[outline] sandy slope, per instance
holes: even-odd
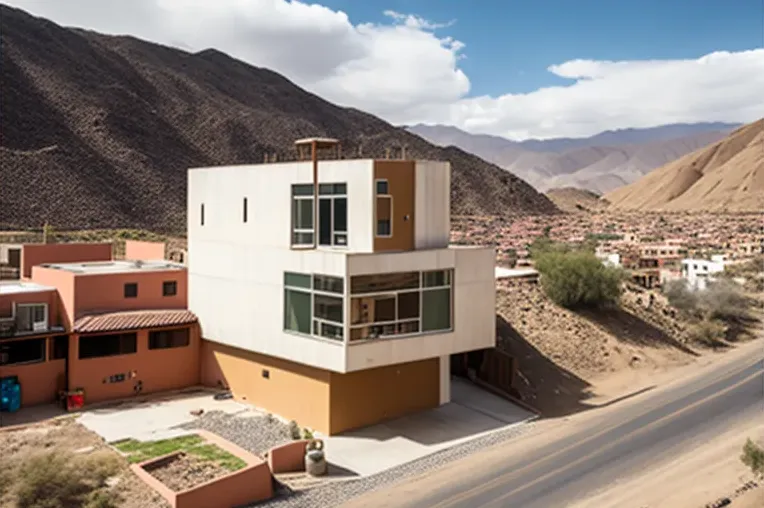
[[[758,211],[764,209],[764,118],[735,131],[723,140],[701,150],[696,151],[653,171],[635,183],[608,193],[603,197],[612,203],[612,208],[645,210],[688,211]]]

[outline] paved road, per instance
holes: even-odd
[[[598,418],[586,429],[559,439],[520,457],[508,453],[505,461],[489,471],[465,471],[463,478],[453,474],[444,477],[440,488],[424,492],[420,491],[407,501],[400,499],[397,506],[456,507],[505,507],[542,508],[561,506],[647,468],[660,461],[689,451],[695,443],[706,442],[736,421],[761,419],[764,409],[764,360],[749,357],[720,367],[701,377],[640,399],[619,409],[615,405],[607,414],[607,418]]]

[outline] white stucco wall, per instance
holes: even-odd
[[[449,243],[450,227],[450,163],[437,161],[417,161],[415,168],[415,249],[442,248],[447,247]]]
[[[302,162],[193,169],[189,171],[188,236],[189,307],[200,319],[203,337],[225,344],[340,372],[344,371],[344,344],[333,341],[290,334],[283,331],[283,271],[345,276],[346,251],[372,251],[372,218],[373,166],[371,160],[319,161],[319,183],[346,182],[348,187],[348,249],[290,250],[291,218],[291,184],[312,182],[312,166],[310,162]],[[248,221],[243,223],[243,197],[247,197]],[[205,225],[200,224],[200,204],[205,204]]]
[[[337,372],[343,372],[437,357],[447,358],[449,354],[490,347],[495,344],[494,252],[492,248],[441,248],[399,253],[373,253],[373,164],[371,160],[320,161],[319,181],[323,183],[347,182],[348,188],[348,249],[290,250],[291,218],[291,184],[312,182],[311,162],[302,162],[193,169],[189,171],[188,200],[188,248],[189,308],[199,317],[204,338],[237,347]],[[433,270],[454,268],[454,331],[352,344],[283,332],[283,272],[288,271],[342,276],[415,270]],[[420,244],[448,242],[448,215],[436,206],[448,206],[448,172],[428,162],[417,174],[434,185],[432,195],[441,194],[441,204],[435,206],[436,198],[425,192],[432,205],[424,212],[417,209],[417,229],[429,223],[435,234],[421,229],[417,232]],[[243,197],[247,197],[248,221],[243,223]],[[205,224],[200,225],[200,206],[204,202]]]

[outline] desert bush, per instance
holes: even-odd
[[[670,305],[691,316],[706,320],[719,319],[725,321],[732,321],[743,320],[749,318],[750,303],[743,293],[739,285],[733,281],[721,277],[708,285],[705,289],[693,291],[687,285],[685,281],[681,280],[671,281],[665,285],[664,292]]]
[[[717,280],[708,286],[708,288],[701,293],[701,306],[709,317],[719,319],[730,321],[745,319],[749,318],[749,313],[750,303],[738,284],[727,279],[722,278]]]
[[[118,459],[110,454],[94,454],[90,456],[76,456],[70,453],[56,450],[31,456],[22,462],[17,472],[15,494],[18,506],[25,508],[65,508],[73,506],[89,506],[100,508],[116,506],[114,498],[105,494],[96,494],[104,485],[105,479],[117,472],[119,468]],[[112,505],[105,504],[110,498]]]
[[[667,298],[670,305],[684,312],[692,314],[699,312],[700,308],[700,301],[697,292],[692,291],[688,286],[684,280],[674,280],[666,283],[663,290],[664,294]]]
[[[692,325],[688,328],[688,338],[692,341],[708,346],[714,347],[722,344],[721,340],[725,337],[726,327],[720,322],[716,320],[704,319]]]
[[[743,448],[743,452],[740,459],[745,465],[749,467],[754,474],[764,475],[764,450],[749,438],[748,438]]]
[[[606,266],[590,252],[578,250],[568,250],[552,248],[536,256],[536,268],[540,271],[542,287],[549,298],[558,304],[569,308],[580,307],[596,307],[616,303],[620,297],[622,274],[621,269]]]

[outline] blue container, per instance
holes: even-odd
[[[18,411],[21,405],[21,388],[17,376],[10,376],[0,379],[0,411],[13,412]]]
[[[11,387],[9,402],[9,406],[7,411],[12,413],[18,411],[21,406],[21,388],[20,384],[16,384]]]

